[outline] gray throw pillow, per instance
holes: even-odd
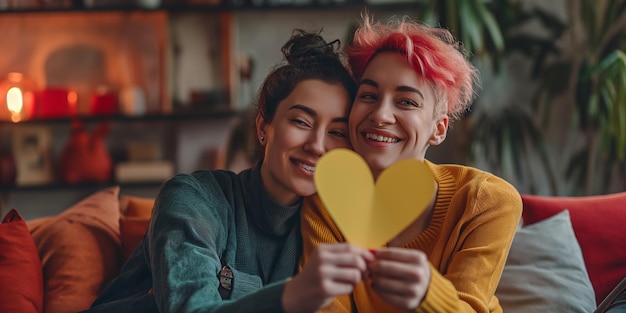
[[[582,312],[586,313],[593,312],[596,307],[595,296],[584,262],[581,250],[573,230],[570,218],[569,211],[565,210],[545,220],[517,230],[496,294],[505,312],[509,313],[546,312],[566,312],[571,313]]]

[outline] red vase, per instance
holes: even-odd
[[[15,162],[13,156],[10,154],[0,154],[0,185],[9,186],[15,184],[17,174]]]

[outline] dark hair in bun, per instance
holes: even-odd
[[[352,102],[356,92],[356,85],[340,54],[339,39],[328,43],[320,35],[321,31],[313,33],[296,29],[291,37],[281,48],[286,63],[278,64],[265,80],[259,92],[257,100],[258,111],[269,124],[272,120],[280,102],[289,96],[296,86],[304,80],[316,79],[331,84],[341,84],[347,91]]]
[[[328,58],[335,59],[339,59],[338,48],[339,50],[339,40],[335,40],[329,43],[327,43],[319,33],[308,33],[302,30],[296,29],[291,39],[284,44],[281,50],[287,62],[293,64],[310,61],[314,62],[320,59]]]

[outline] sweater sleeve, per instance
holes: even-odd
[[[149,261],[152,271],[154,296],[160,312],[283,312],[281,298],[285,282],[278,282],[262,288],[259,277],[236,274],[233,283],[233,295],[239,295],[232,300],[222,300],[218,290],[219,283],[218,274],[222,266],[220,256],[225,251],[229,241],[229,229],[234,229],[234,221],[230,216],[230,206],[217,182],[213,180],[202,184],[191,175],[177,175],[163,185],[156,200],[147,240],[149,252]]]
[[[521,197],[514,187],[497,177],[489,175],[487,179],[477,186],[477,191],[469,194],[465,208],[451,208],[451,210],[459,209],[465,212],[466,219],[461,226],[458,240],[454,240],[460,245],[453,253],[447,268],[437,268],[431,266],[432,271],[431,282],[425,298],[416,311],[421,312],[486,312],[501,311],[494,295],[502,273],[522,211]]]
[[[314,250],[322,243],[335,243],[346,241],[340,231],[333,221],[317,194],[304,199],[301,214],[301,228],[303,240],[303,252],[300,261],[299,268],[302,269],[309,259]],[[327,313],[347,313],[351,312],[351,303],[349,295],[335,297],[330,304],[320,311]]]

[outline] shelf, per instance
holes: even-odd
[[[152,114],[140,116],[111,115],[91,116],[83,116],[43,119],[34,119],[26,120],[16,123],[5,121],[0,121],[0,126],[4,125],[27,124],[66,124],[76,120],[81,120],[87,122],[109,121],[120,122],[137,122],[160,121],[196,120],[209,119],[219,119],[230,118],[238,116],[240,113],[236,111],[214,111],[200,112],[191,111],[187,112],[177,112],[169,114]]]
[[[44,191],[69,190],[100,189],[115,186],[119,186],[122,188],[159,188],[163,181],[159,182],[144,182],[122,183],[113,182],[103,183],[80,183],[76,184],[56,183],[41,185],[18,186],[12,185],[0,185],[0,193],[22,191]]]
[[[164,4],[154,8],[143,7],[131,4],[127,5],[99,6],[92,7],[76,6],[32,8],[17,8],[0,10],[0,14],[43,13],[61,12],[66,13],[76,12],[80,13],[116,11],[114,12],[151,11],[188,12],[190,11],[199,12],[213,12],[217,13],[222,12],[247,11],[278,10],[333,10],[344,9],[349,10],[369,8],[370,9],[408,9],[406,8],[413,5],[418,9],[424,5],[424,1],[418,0],[412,2],[408,1],[392,1],[382,4],[372,4],[365,2],[345,0],[344,2],[337,2],[328,0],[327,3],[314,3],[297,5],[295,4],[279,4],[277,5],[265,4],[257,6],[248,4],[244,5],[239,5],[227,3],[214,5],[206,4],[182,4],[178,3]]]

